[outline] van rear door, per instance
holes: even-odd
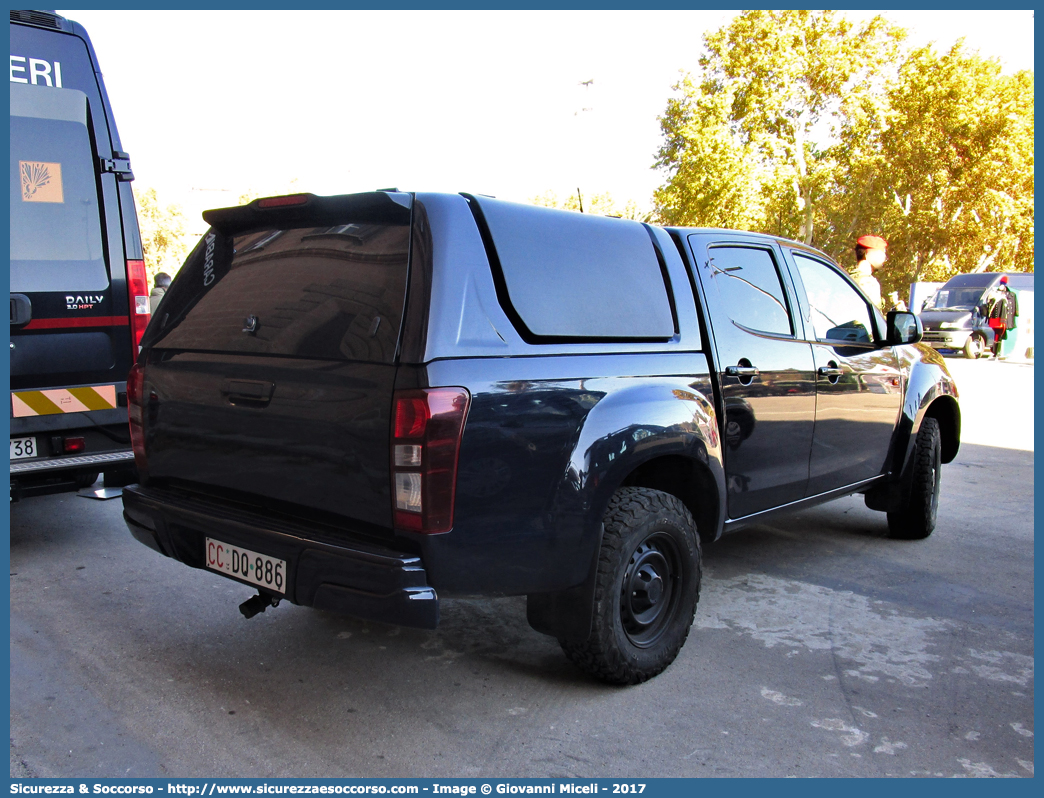
[[[410,243],[410,195],[377,193],[326,198],[306,196],[257,200],[249,206],[204,213],[212,226],[172,283],[144,339],[146,484],[164,484],[300,514],[319,512],[349,518],[382,534],[391,528],[389,446],[396,353],[406,291]]]
[[[10,228],[12,477],[27,477],[55,468],[71,470],[74,462],[96,472],[131,460],[124,402],[126,376],[134,357],[127,273],[129,259],[141,259],[140,242],[128,185],[129,165],[120,145],[89,42],[79,26],[49,13],[12,11],[10,93]],[[63,442],[67,438],[81,441],[84,448],[70,451]],[[97,454],[107,454],[96,463],[79,462]],[[30,12],[34,25],[15,24]],[[15,439],[24,443],[16,458]]]

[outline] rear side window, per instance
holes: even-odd
[[[538,339],[603,340],[670,340],[676,329],[663,267],[648,232],[641,223],[474,197],[491,239],[487,242],[503,305],[523,335]]]
[[[387,363],[393,362],[405,295],[410,237],[409,224],[357,223],[348,220],[316,227],[268,228],[228,236],[213,228],[193,251],[165,298],[149,332],[150,346],[186,350],[231,352]]]
[[[761,248],[730,246],[715,246],[709,250],[713,286],[723,307],[734,322],[747,329],[776,335],[792,335],[792,326],[779,273],[771,252]]]
[[[94,153],[88,129],[87,98],[82,91],[10,83],[11,128],[10,183],[11,226],[10,231],[11,290],[16,292],[79,291],[103,290],[110,285],[104,257]]]

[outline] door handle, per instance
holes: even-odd
[[[752,378],[758,376],[760,372],[756,367],[748,366],[727,366],[725,369],[725,375],[727,376],[743,378]]]
[[[835,366],[822,366],[817,371],[818,375],[830,379],[836,379],[843,375],[843,370]]]
[[[262,407],[268,404],[272,397],[274,389],[274,383],[257,381],[227,380],[222,387],[221,391],[232,405],[243,405],[257,407]]]
[[[13,293],[10,296],[10,321],[11,327],[20,327],[24,326],[30,322],[32,318],[32,307],[30,299],[25,294]]]

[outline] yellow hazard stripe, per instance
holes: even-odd
[[[115,385],[103,385],[41,391],[24,391],[12,392],[12,414],[14,418],[109,409],[116,408],[116,396]]]
[[[90,410],[97,410],[110,409],[115,407],[115,396],[111,401],[106,397],[101,395],[95,387],[68,388],[69,393]],[[112,386],[98,386],[101,388],[114,387]]]
[[[14,417],[46,415],[62,413],[61,409],[40,392],[21,392],[12,394],[12,411]]]

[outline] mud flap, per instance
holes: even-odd
[[[527,621],[533,630],[555,637],[560,640],[585,640],[590,636],[593,622],[595,585],[602,530],[599,535],[599,545],[595,550],[585,581],[579,585],[562,591],[547,593],[527,594]]]

